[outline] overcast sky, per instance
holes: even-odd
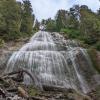
[[[53,18],[54,18],[54,17],[57,12],[57,10],[62,9],[70,9],[68,8],[72,7],[72,5],[78,4],[83,5],[81,4],[86,5],[88,5],[90,9],[91,8],[93,11],[96,11],[98,8],[99,10],[100,4],[99,0],[30,0],[32,4],[33,9],[36,17],[39,21],[42,19],[46,19],[50,17]],[[23,0],[19,0],[17,1],[21,1]]]

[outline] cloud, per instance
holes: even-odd
[[[99,0],[30,0],[32,4],[33,9],[37,19],[40,21],[41,19],[45,19],[50,18],[48,17],[54,18],[54,17],[57,12],[57,10],[62,9],[68,9],[73,5],[78,4],[83,5],[81,4],[86,5],[90,6],[88,7],[95,11],[100,7],[100,3]],[[22,0],[18,0],[20,1]]]
[[[37,18],[41,20],[42,19],[46,19],[50,17],[52,17],[52,19],[55,15],[57,11],[57,10],[62,9],[68,9],[70,5],[69,6],[68,2],[65,1],[67,0],[34,0],[34,2],[32,2],[33,7],[34,11],[34,13],[35,13]]]

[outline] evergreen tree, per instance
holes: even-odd
[[[69,27],[70,28],[78,29],[79,28],[80,16],[80,10],[79,5],[74,5],[72,8],[71,7],[69,12],[70,14]]]
[[[3,9],[4,11],[3,6],[3,1],[0,1],[0,36],[1,36],[5,33],[5,29],[6,25],[5,18],[3,16]]]
[[[12,39],[16,38],[18,35],[20,31],[20,24],[19,26],[20,20],[20,10],[18,4],[17,5],[16,0],[8,0],[10,1],[6,0],[1,0],[3,1],[0,1],[2,8],[1,6],[0,15],[0,21],[2,24],[0,26],[1,29],[0,30],[2,35],[5,34],[7,35],[5,36],[9,36],[6,38]]]
[[[36,18],[34,29],[36,31],[38,31],[39,30],[40,24]]]
[[[89,44],[94,43],[97,41],[100,35],[100,20],[98,19],[96,14],[90,10],[87,6],[84,5],[80,7],[80,12],[81,18],[80,19],[81,21],[80,26],[80,30],[83,34],[83,35],[86,39]]]
[[[56,31],[56,23],[54,19],[53,21],[50,17],[48,20],[47,18],[46,25],[46,30],[48,31],[52,31],[50,32],[55,31]]]
[[[57,12],[56,19],[56,23],[57,31],[60,31],[62,27],[63,28],[66,28],[67,26],[67,22],[68,20],[66,19],[69,19],[68,14],[69,13],[65,10],[60,10]]]
[[[33,30],[34,17],[32,8],[31,4],[29,0],[23,0],[22,11],[22,17],[21,28],[21,32],[31,34]]]

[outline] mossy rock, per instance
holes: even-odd
[[[29,96],[35,96],[40,93],[39,92],[36,88],[33,87],[35,86],[28,86],[28,92]]]
[[[95,50],[97,49],[89,49],[87,50],[91,60],[95,69],[100,73],[100,62],[98,57],[99,57],[98,51]]]
[[[91,97],[88,96],[88,95],[81,93],[78,91],[73,90],[73,92],[69,92],[69,91],[65,94],[63,95],[66,96],[67,99],[65,100],[92,100]]]
[[[96,43],[95,48],[99,51],[100,51],[100,41]]]
[[[0,39],[0,48],[4,46],[5,43],[3,39]]]

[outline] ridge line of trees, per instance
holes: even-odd
[[[23,0],[23,2],[19,2],[15,0],[0,0],[0,38],[6,41],[7,40],[14,40],[20,37],[28,36],[32,34],[33,32],[33,25],[35,17],[34,13],[33,15],[33,10],[31,4],[29,0]]]
[[[47,31],[56,31],[61,33],[65,33],[63,34],[65,35],[69,38],[75,39],[79,40],[83,42],[83,44],[85,44],[89,46],[95,46],[97,50],[100,50],[100,8],[97,12],[93,12],[90,8],[89,10],[88,6],[84,5],[78,6],[80,5],[74,5],[69,11],[65,10],[58,10],[57,15],[56,13],[55,19],[52,19],[50,18],[46,20],[42,20],[42,22],[40,23],[44,24],[46,32]]]
[[[99,8],[97,12],[94,12],[85,5],[80,5],[82,6],[76,5],[72,6],[69,11],[65,10],[58,10],[57,15],[56,13],[55,19],[52,19],[50,18],[46,20],[42,20],[41,22],[38,22],[38,20],[35,20],[35,16],[33,13],[33,11],[31,3],[29,0],[23,0],[23,2],[19,2],[15,0],[0,0],[0,44],[4,42],[5,41],[13,40],[17,39],[21,37],[25,37],[30,36],[35,32],[33,31],[38,31],[41,24],[45,26],[45,30],[48,31],[54,31],[62,33],[68,38],[72,39],[76,39],[91,47],[93,46],[98,50],[100,50],[100,10]],[[34,24],[35,21],[35,26]]]

